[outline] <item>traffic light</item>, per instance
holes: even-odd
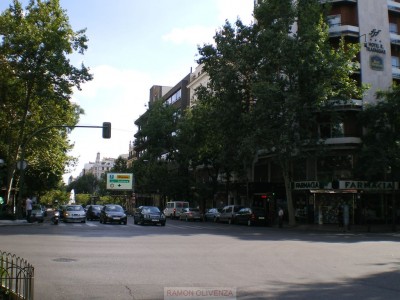
[[[103,122],[102,133],[102,137],[106,139],[112,138],[111,137],[111,123],[109,122]]]

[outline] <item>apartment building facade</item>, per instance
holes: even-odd
[[[357,122],[357,116],[366,106],[376,103],[376,91],[386,90],[396,81],[400,80],[399,71],[400,43],[398,30],[400,25],[400,1],[380,0],[334,0],[330,1],[331,7],[328,19],[330,40],[334,46],[343,37],[348,43],[360,43],[359,64],[359,73],[354,75],[360,84],[366,84],[369,88],[362,99],[354,99],[349,103],[335,107],[341,116],[339,122],[321,117],[318,130],[319,137],[325,140],[326,151],[324,156],[311,157],[293,167],[294,181],[292,185],[296,217],[299,222],[324,224],[339,223],[344,210],[349,224],[362,224],[367,222],[390,223],[393,217],[400,218],[392,199],[394,191],[397,198],[398,183],[388,181],[383,177],[375,182],[369,182],[356,177],[354,168],[362,142],[363,129]],[[260,155],[254,166],[254,196],[261,197],[272,192],[278,193],[278,197],[283,198],[280,174],[278,168],[270,157]]]
[[[393,216],[392,211],[397,210],[392,201],[393,191],[395,191],[397,207],[399,202],[398,195],[398,184],[383,178],[375,182],[366,181],[356,176],[354,169],[362,143],[363,129],[356,121],[358,114],[368,105],[376,103],[375,93],[380,90],[386,90],[396,81],[400,81],[400,0],[330,0],[331,8],[328,19],[330,40],[334,46],[343,37],[348,43],[360,43],[359,64],[359,72],[353,76],[361,84],[370,86],[363,98],[340,104],[335,108],[342,118],[334,120],[321,116],[319,120],[318,133],[320,138],[325,141],[326,150],[323,156],[310,157],[293,166],[292,170],[294,177],[292,188],[297,221],[306,223],[335,224],[340,222],[341,213],[345,213],[350,224],[362,224],[368,221],[379,223],[390,223]],[[246,191],[237,190],[235,194],[229,195],[224,204],[234,204],[249,205],[253,200],[266,201],[275,201],[274,205],[285,205],[285,192],[281,170],[268,153],[260,151],[254,161],[251,180]],[[195,105],[196,99],[195,91],[198,86],[207,84],[208,76],[199,65],[195,70],[174,87],[163,93],[161,87],[155,85],[150,91],[150,101],[161,97],[166,102],[186,108]],[[138,157],[145,151],[145,142],[134,147],[133,153]],[[136,121],[140,132],[140,124],[146,121],[146,113]]]

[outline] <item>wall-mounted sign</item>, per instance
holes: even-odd
[[[340,181],[340,189],[350,189],[371,190],[389,190],[398,189],[398,183],[396,182],[382,182],[384,181],[379,182],[359,181]]]
[[[296,190],[303,190],[316,189],[329,188],[328,186],[321,182],[317,181],[299,181],[297,182],[293,182],[292,185],[293,189]]]
[[[379,33],[380,35],[381,30],[374,29],[368,34],[369,36],[369,40],[364,43],[364,47],[365,47],[367,51],[382,54],[386,54],[386,51],[382,42],[379,38]]]
[[[372,55],[370,58],[370,67],[372,70],[379,71],[383,71],[384,69],[384,62],[383,58],[377,55]]]
[[[317,189],[324,190],[354,190],[383,191],[383,190],[387,191],[395,189],[395,190],[399,189],[399,182],[389,182],[381,181],[377,182],[361,181],[346,181],[344,180],[336,181],[335,180],[331,182],[309,181],[304,181],[292,182],[292,186],[293,190],[319,190]]]

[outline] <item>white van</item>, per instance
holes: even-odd
[[[173,201],[171,202],[167,202],[166,207],[163,211],[166,217],[170,217],[171,219],[178,218],[180,218],[179,217],[181,213],[184,208],[189,208],[189,202],[181,201]]]

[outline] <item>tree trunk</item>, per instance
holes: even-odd
[[[291,182],[290,172],[289,168],[290,168],[289,164],[285,163],[281,163],[285,187],[286,196],[287,204],[288,217],[289,221],[289,225],[292,226],[296,225],[296,224],[293,201],[292,195]]]

